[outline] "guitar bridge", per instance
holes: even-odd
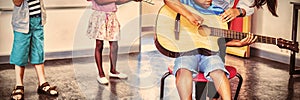
[[[177,15],[175,19],[175,23],[174,34],[176,35],[174,35],[176,40],[179,40],[180,24],[180,15],[178,12]]]

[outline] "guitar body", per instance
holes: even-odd
[[[181,16],[180,19],[180,24],[179,39],[175,39],[175,31],[174,33],[175,25],[175,19],[177,15],[177,12],[173,11],[172,9],[165,5],[159,10],[159,13],[156,20],[156,25],[155,44],[158,50],[163,54],[170,57],[178,57],[182,55],[189,55],[200,54],[209,55],[211,54],[205,54],[208,52],[212,52],[211,53],[219,51],[218,40],[220,37],[212,36],[210,36],[211,33],[209,28],[202,27],[198,29],[198,26],[192,25],[185,17]],[[184,5],[189,11],[202,17],[204,20],[202,24],[209,27],[213,27],[222,29],[226,29],[228,28],[227,23],[222,23],[218,15],[205,15],[200,13],[191,7],[186,5]]]

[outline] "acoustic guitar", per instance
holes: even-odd
[[[217,53],[219,50],[218,42],[219,38],[242,39],[246,37],[248,33],[238,32],[230,30],[226,30],[228,29],[227,23],[222,22],[219,16],[215,15],[208,15],[202,14],[197,11],[190,6],[184,5],[189,11],[202,17],[204,20],[201,26],[197,26],[193,25],[184,17],[180,17],[180,14],[179,14],[170,8],[166,5],[165,5],[160,8],[156,21],[155,44],[157,49],[163,54],[169,57],[178,57],[184,55],[191,55],[200,54],[209,55]],[[298,42],[294,42],[290,41],[280,38],[276,38],[258,35],[254,35],[257,36],[257,40],[254,42],[258,42],[276,45],[281,48],[288,49],[295,52],[299,52]]]

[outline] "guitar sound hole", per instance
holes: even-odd
[[[209,29],[207,27],[203,26],[199,26],[198,28],[198,32],[201,36],[206,37],[207,37],[209,33],[208,32]]]

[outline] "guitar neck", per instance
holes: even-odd
[[[248,33],[238,32],[235,31],[222,29],[210,27],[211,31],[211,35],[214,36],[223,37],[227,38],[236,39],[240,40],[246,37]],[[256,36],[257,36],[257,38],[256,42],[266,43],[268,44],[272,44],[276,45],[277,43],[277,38],[270,37],[258,35],[253,35]]]

